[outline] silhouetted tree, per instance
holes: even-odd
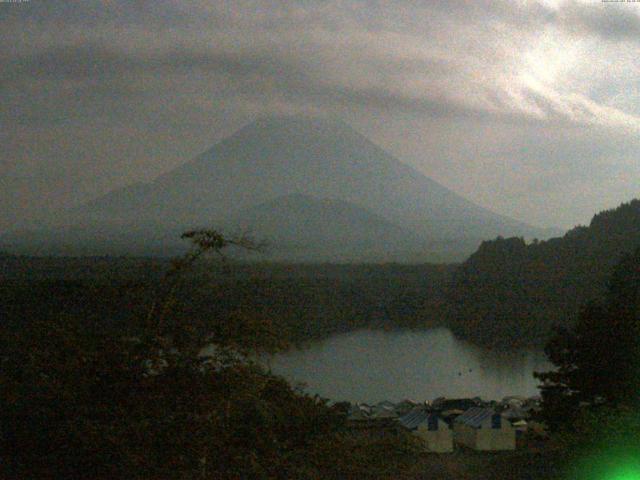
[[[543,383],[542,389],[543,405],[542,417],[552,429],[572,429],[583,410],[599,407],[617,408],[637,405],[640,398],[640,249],[624,257],[615,268],[610,280],[608,294],[603,303],[591,303],[582,309],[577,323],[573,329],[559,329],[555,337],[548,343],[545,352],[557,369],[550,372],[535,374]]]

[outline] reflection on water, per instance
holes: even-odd
[[[442,396],[451,398],[479,396],[486,400],[499,399],[509,395],[522,395],[529,396],[538,394],[537,382],[531,373],[551,368],[542,352],[522,350],[508,353],[485,350],[457,339],[445,327],[424,331],[381,332],[364,330],[336,336],[314,344],[302,350],[295,350],[277,355],[268,361],[273,372],[283,376],[292,382],[305,382],[307,392],[338,401],[377,402],[383,400],[397,401],[408,398],[420,401]]]

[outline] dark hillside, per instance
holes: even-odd
[[[486,343],[543,343],[548,337],[551,327],[556,324],[566,325],[571,324],[581,304],[599,297],[606,291],[606,283],[614,266],[624,254],[631,252],[640,245],[640,200],[635,200],[595,215],[588,227],[580,226],[569,231],[564,237],[528,244],[521,238],[498,238],[492,241],[483,242],[478,250],[456,270],[448,295],[452,325],[457,334]]]
[[[206,262],[185,279],[179,290],[184,300],[174,307],[177,314],[189,319],[199,318],[206,322],[218,318],[234,318],[239,315],[269,318],[277,327],[282,338],[296,343],[310,341],[361,328],[418,328],[442,322],[443,286],[450,281],[453,265],[361,265],[232,264],[224,266],[216,262]],[[136,315],[148,308],[160,278],[170,267],[170,260],[145,258],[89,257],[73,258],[47,257],[0,257],[0,325],[18,324],[28,319],[77,314],[83,318],[106,318],[123,329],[134,328]]]

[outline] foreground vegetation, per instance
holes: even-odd
[[[332,313],[346,308],[349,299],[360,298],[346,313],[348,319],[379,312],[382,326],[398,325],[428,307],[441,308],[437,281],[431,284],[433,296],[420,297],[422,269],[445,277],[452,272],[445,267],[317,267],[326,277],[310,277],[297,304],[288,302],[298,294],[294,285],[305,275],[286,266],[247,270],[223,280],[224,266],[211,271],[212,264],[194,268],[204,253],[219,254],[232,244],[252,249],[250,241],[226,239],[214,232],[203,231],[187,234],[194,249],[176,262],[120,260],[133,270],[114,270],[111,260],[72,261],[52,274],[48,267],[60,260],[37,260],[40,269],[29,270],[32,259],[8,258],[3,265],[27,265],[5,274],[1,289],[3,322],[0,331],[0,460],[2,478],[192,479],[197,478],[355,478],[359,479],[484,478],[605,478],[620,471],[640,475],[640,422],[640,249],[624,257],[614,267],[605,299],[580,308],[575,325],[559,329],[545,351],[558,369],[538,375],[544,383],[541,418],[553,433],[548,443],[518,451],[491,455],[460,451],[451,456],[423,454],[419,440],[401,431],[380,437],[350,430],[341,409],[295,389],[251,360],[257,354],[285,349],[293,341],[321,336],[346,326],[342,317],[331,323]],[[308,321],[304,308],[325,308],[327,323]],[[280,293],[260,289],[270,284],[265,274],[279,271],[273,283]],[[415,278],[413,286],[403,288],[405,278]],[[366,282],[370,289],[359,290],[357,281]],[[419,322],[429,322],[429,315],[422,315]],[[398,294],[380,298],[381,292]]]
[[[291,343],[302,343],[361,328],[422,328],[444,323],[441,313],[445,286],[454,267],[430,265],[348,265],[224,264],[207,258],[186,273],[175,294],[182,300],[174,308],[175,314],[192,317],[256,316],[269,319],[282,337],[286,337]],[[65,258],[0,257],[0,314],[6,323],[22,322],[24,316],[37,317],[52,311],[63,311],[79,315],[99,315],[110,322],[127,325],[147,309],[156,292],[154,286],[171,265],[167,259],[102,257]]]
[[[0,451],[2,478],[183,479],[204,478],[361,478],[367,472],[376,472],[377,478],[389,478],[392,472],[402,471],[420,449],[416,439],[403,433],[382,438],[361,438],[347,429],[343,415],[322,399],[303,394],[251,361],[252,354],[284,348],[285,344],[268,319],[242,315],[206,317],[190,316],[181,299],[185,270],[205,252],[219,253],[231,243],[214,232],[193,232],[186,237],[194,243],[194,250],[173,264],[161,281],[153,285],[155,295],[150,303],[129,305],[136,314],[126,318],[104,316],[109,304],[89,313],[65,308],[65,302],[48,311],[40,308],[36,316],[27,311],[13,312],[13,322],[4,324],[1,332],[0,407]],[[38,303],[37,292],[33,292],[31,303]]]
[[[284,264],[236,264],[227,272],[221,264],[204,262],[192,272],[180,287],[181,307],[190,316],[259,315],[276,321],[280,335],[298,343],[360,328],[428,328],[436,325],[449,327],[457,336],[491,347],[542,346],[551,338],[554,325],[574,326],[583,303],[602,299],[606,293],[607,281],[617,262],[640,245],[640,199],[616,208],[596,215],[588,227],[577,227],[561,238],[529,243],[522,238],[498,239],[483,243],[476,253],[460,265],[411,265],[389,264],[376,265]],[[0,314],[11,321],[27,308],[31,315],[58,308],[60,304],[81,314],[100,312],[107,318],[131,318],[133,306],[146,305],[154,295],[151,285],[159,280],[168,267],[169,260],[158,258],[97,257],[77,258],[34,258],[0,254]],[[40,295],[39,302],[30,302],[33,294]]]

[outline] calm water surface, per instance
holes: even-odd
[[[422,401],[442,396],[451,398],[479,396],[486,400],[499,399],[509,395],[522,395],[529,396],[538,394],[537,382],[532,375],[534,371],[545,371],[551,367],[542,351],[522,350],[508,353],[482,349],[466,342],[456,339],[448,329],[440,328],[420,332],[410,331],[388,332],[363,330],[335,336],[300,350],[294,350],[272,357],[268,362],[273,372],[282,375],[291,382],[303,382],[307,392],[337,401],[344,400],[374,403],[383,400],[399,401],[406,398]]]

